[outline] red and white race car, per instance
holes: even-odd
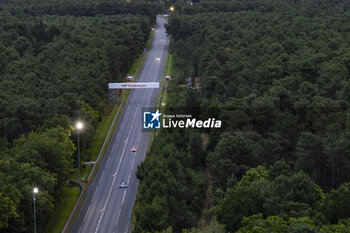
[[[138,146],[132,146],[130,150],[132,152],[137,152],[138,148]]]

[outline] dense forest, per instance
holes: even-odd
[[[78,1],[62,1],[58,2],[46,1],[11,1],[0,1],[0,179],[0,233],[33,232],[33,187],[38,186],[41,198],[37,198],[37,222],[38,232],[42,232],[62,192],[63,186],[76,168],[76,135],[72,126],[77,119],[84,121],[85,127],[81,139],[82,149],[90,146],[97,125],[107,103],[107,83],[111,81],[120,81],[128,71],[132,63],[143,51],[150,32],[151,25],[156,19],[157,4],[141,2],[128,3],[119,1],[100,2]]]
[[[345,0],[232,0],[222,1],[195,1],[193,5],[177,3],[166,27],[173,40],[172,50],[175,69],[166,104],[189,113],[198,112],[205,120],[208,116],[223,120],[225,126],[220,130],[207,130],[163,129],[155,139],[145,161],[140,166],[137,174],[140,181],[138,200],[135,210],[136,220],[135,232],[201,232],[203,217],[208,228],[204,232],[350,232],[350,143],[349,122],[350,110],[350,2]],[[186,77],[200,78],[200,89],[184,89]]]

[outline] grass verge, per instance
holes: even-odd
[[[167,68],[166,75],[170,76],[172,75],[173,65],[173,55],[171,54],[167,54],[169,55],[168,58],[168,64]]]
[[[105,109],[105,113],[102,117],[102,119],[95,133],[94,139],[91,148],[87,149],[84,153],[90,155],[89,158],[90,161],[94,161],[96,160],[100,150],[107,135],[109,129],[113,121],[115,115],[121,103],[118,104],[113,106],[109,105],[106,105]],[[86,166],[82,166],[82,171],[81,175],[83,182],[88,177],[91,171],[93,166],[92,165],[88,165]]]
[[[64,227],[67,221],[76,202],[76,201],[80,195],[80,189],[78,186],[74,186],[70,184],[68,184],[63,188],[63,192],[62,197],[58,205],[55,207],[53,216],[50,218],[46,229],[45,232],[56,233],[60,233],[61,231]]]

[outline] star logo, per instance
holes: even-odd
[[[146,129],[160,129],[161,127],[161,114],[158,109],[156,112],[148,112],[148,111],[143,113],[143,128]]]
[[[160,114],[158,109],[155,113],[151,113],[151,114],[153,117],[151,121],[152,123],[156,118],[158,122],[159,120],[159,116],[161,116],[161,112]]]

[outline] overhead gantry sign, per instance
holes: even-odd
[[[154,88],[160,88],[160,83],[158,82],[134,82],[130,83],[110,83],[108,84],[109,92],[108,96],[110,104],[114,104],[118,103],[118,99],[117,90],[120,89],[135,89]]]
[[[109,89],[131,89],[148,88],[160,88],[160,83],[158,82],[135,82],[131,83],[109,83]]]

